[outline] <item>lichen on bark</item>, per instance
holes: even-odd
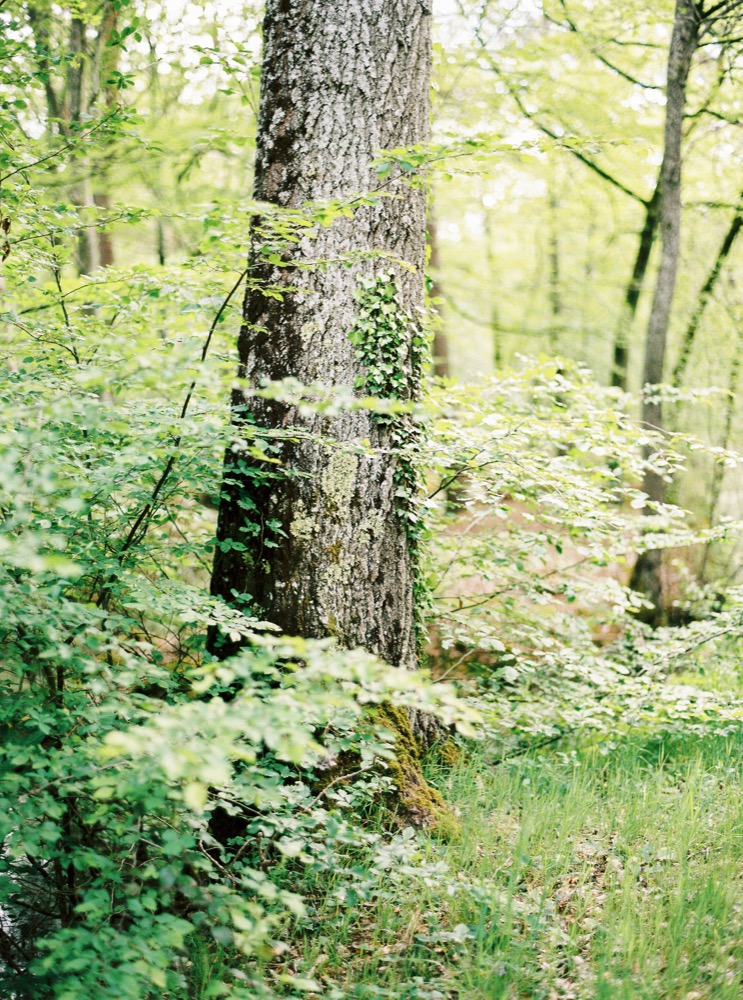
[[[411,319],[399,355],[402,399],[414,397],[420,375],[414,352],[422,333],[426,192],[402,176],[385,183],[384,196],[287,245],[279,266],[263,253],[261,220],[254,224],[250,254],[250,279],[239,342],[239,385],[232,394],[237,438],[246,408],[254,425],[281,432],[297,431],[277,449],[286,477],[254,480],[240,469],[234,451],[227,454],[212,591],[237,604],[242,594],[287,633],[319,638],[331,631],[346,646],[362,646],[403,669],[416,667],[415,559],[398,506],[394,431],[363,410],[335,415],[309,414],[279,400],[254,398],[251,389],[289,376],[303,383],[356,390],[364,371],[349,337],[359,309],[356,294],[360,279],[371,279],[380,268],[375,254],[384,254],[384,268],[393,275],[400,307]],[[380,150],[424,143],[429,129],[430,15],[418,0],[353,0],[333,6],[317,0],[297,5],[284,0],[268,0],[264,25],[264,55],[254,194],[260,200],[297,212],[309,203],[355,198],[379,185],[372,163]]]
[[[389,177],[374,202],[358,197],[380,186],[373,164],[380,150],[421,145],[429,138],[430,10],[421,0],[347,0],[339,5],[317,0],[267,0],[254,194],[258,200],[312,219],[312,204],[346,202],[353,210],[335,217],[331,224],[297,228],[298,237],[275,252],[265,253],[266,216],[254,219],[249,256],[249,281],[238,344],[238,383],[232,398],[236,439],[243,436],[244,420],[269,431],[284,475],[256,475],[240,466],[239,453],[227,451],[212,582],[212,592],[239,606],[246,604],[289,634],[311,638],[333,635],[342,646],[363,647],[403,670],[417,667],[415,584],[416,550],[400,508],[401,473],[407,475],[399,446],[399,428],[360,408],[335,414],[308,412],[287,401],[256,396],[254,390],[287,376],[304,384],[359,393],[366,373],[349,335],[357,322],[359,282],[375,280],[381,258],[393,281],[395,299],[406,321],[396,355],[398,398],[411,401],[418,393],[423,328],[426,192],[403,172]],[[400,731],[430,736],[434,723],[414,712]],[[401,776],[415,771],[412,755]]]

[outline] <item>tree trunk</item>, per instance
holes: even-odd
[[[741,370],[743,366],[743,330],[739,324],[735,353],[731,363],[727,396],[725,402],[725,412],[722,433],[719,444],[722,449],[729,449],[738,399]],[[725,463],[721,460],[716,460],[713,469],[707,515],[709,527],[713,527],[716,519],[726,471]],[[705,581],[713,541],[708,541],[705,546],[699,574],[701,580]]]
[[[664,152],[660,176],[659,224],[662,238],[662,253],[646,338],[643,382],[647,386],[662,383],[668,330],[680,255],[681,201],[681,183],[682,161],[681,146],[686,97],[686,87],[692,60],[699,38],[699,17],[693,0],[677,0],[669,56],[667,76]],[[656,548],[640,555],[634,568],[630,586],[647,596],[654,606],[654,611],[646,617],[651,624],[661,624],[664,618],[661,551]],[[645,511],[652,515],[656,506],[665,501],[665,485],[663,477],[649,468],[644,475],[643,488],[651,504]],[[645,425],[656,430],[663,430],[663,416],[660,400],[645,394],[642,405],[642,420]]]
[[[493,237],[491,212],[486,209],[484,216],[485,258],[490,302],[489,315],[489,327],[491,335],[491,345],[493,369],[496,374],[501,370],[503,363],[503,353],[502,336],[498,303],[498,292],[499,286],[496,260],[493,250]]]
[[[119,48],[107,45],[117,25],[118,13],[112,1],[107,0],[99,7],[94,18],[85,19],[80,12],[74,11],[70,21],[68,49],[63,59],[51,57],[51,19],[57,16],[48,0],[39,0],[28,4],[26,14],[35,43],[37,64],[43,78],[48,115],[61,135],[69,140],[76,126],[85,124],[101,94],[105,96],[106,105],[110,110],[118,99],[118,94],[108,81],[118,62]],[[70,199],[81,214],[81,228],[78,235],[75,258],[78,274],[89,275],[102,265],[113,264],[113,245],[111,236],[90,225],[87,211],[110,204],[110,198],[104,191],[95,189],[93,178],[100,189],[103,169],[99,164],[97,172],[85,156],[76,163],[76,171],[81,177],[70,187]],[[63,85],[54,81],[54,69],[67,66]],[[97,22],[95,37],[89,37],[92,21]]]
[[[431,272],[429,288],[429,299],[434,300],[442,298],[442,289],[439,281],[440,259],[438,233],[432,198],[429,203],[428,218],[428,228],[429,264]],[[441,378],[448,378],[450,374],[449,351],[448,340],[440,311],[434,319],[435,323],[432,350],[432,368],[434,376]]]
[[[677,388],[681,385],[701,319],[715,289],[723,267],[731,251],[740,230],[743,225],[743,192],[739,205],[721,245],[714,263],[700,292],[690,319],[684,334],[678,359],[672,375],[672,385]]]
[[[410,669],[417,664],[415,539],[410,536],[408,464],[397,452],[401,439],[415,436],[408,417],[384,422],[362,410],[337,416],[305,415],[286,402],[255,398],[249,391],[266,382],[291,377],[304,383],[352,388],[370,377],[350,336],[357,320],[359,278],[391,272],[398,312],[405,330],[396,359],[400,376],[394,395],[413,400],[420,389],[416,349],[422,313],[426,209],[426,192],[398,178],[384,184],[384,198],[283,249],[283,267],[266,262],[259,219],[252,227],[251,278],[238,345],[240,387],[232,392],[235,438],[242,439],[249,425],[293,434],[277,446],[282,467],[278,474],[247,457],[238,444],[227,453],[211,591],[236,606],[259,611],[287,633],[309,637],[334,636],[344,645],[365,647],[390,663]],[[254,197],[284,208],[298,209],[311,200],[349,199],[380,184],[370,164],[377,151],[425,142],[429,134],[430,10],[424,0],[351,0],[333,5],[317,0],[268,0],[264,24],[264,55]],[[348,264],[332,263],[345,253],[393,252],[415,270],[371,257]],[[332,262],[303,271],[296,266],[314,259]],[[263,294],[265,288],[281,289],[281,299]]]
[[[80,16],[73,16],[70,24],[69,43],[69,62],[67,74],[66,102],[67,122],[75,126],[87,119],[89,112],[89,67],[86,40],[86,24]],[[71,200],[81,214],[81,228],[78,237],[76,252],[76,263],[78,275],[91,275],[99,266],[100,260],[97,231],[90,224],[85,211],[95,205],[89,162],[83,157],[78,165],[83,177],[70,189]]]
[[[559,199],[553,189],[549,195],[548,203],[549,209],[549,230],[548,245],[549,267],[549,299],[551,318],[548,336],[548,353],[554,357],[559,353],[559,345],[563,308],[561,293],[560,256],[560,248],[557,216],[559,207]]]
[[[632,274],[626,292],[614,343],[611,385],[626,391],[628,383],[629,354],[628,349],[629,334],[636,312],[658,227],[660,192],[660,179],[650,200],[644,203],[645,214]]]

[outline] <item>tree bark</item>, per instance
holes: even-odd
[[[662,383],[668,330],[680,255],[682,153],[681,146],[686,97],[686,87],[693,56],[699,41],[700,18],[694,0],[677,0],[668,61],[663,159],[660,174],[659,222],[662,239],[661,257],[646,338],[643,382],[647,386]],[[640,555],[635,565],[630,585],[636,590],[645,594],[655,607],[647,618],[651,624],[661,624],[664,618],[661,550],[652,549]],[[657,505],[665,501],[665,482],[660,474],[649,468],[644,475],[643,489],[651,503],[645,512],[652,515]],[[642,421],[649,428],[663,430],[663,415],[660,400],[645,393],[642,405]]]
[[[43,75],[48,115],[61,135],[68,140],[73,133],[73,127],[86,123],[102,93],[109,109],[119,97],[107,79],[117,66],[119,49],[108,45],[117,23],[118,13],[111,0],[105,0],[92,19],[96,24],[95,38],[89,38],[90,20],[74,12],[70,20],[67,53],[60,65],[68,65],[63,81],[55,85],[54,70],[60,61],[51,54],[51,20],[56,16],[48,0],[36,0],[27,6],[27,18],[35,43],[37,64]],[[93,184],[93,166],[84,156],[77,164],[77,172],[82,176],[70,187],[70,200],[81,212],[83,224],[78,236],[75,256],[78,274],[89,275],[101,266],[113,263],[113,243],[110,235],[87,225],[86,210],[110,204],[110,196],[101,190],[101,168]]]
[[[304,383],[351,388],[368,375],[349,336],[357,318],[359,277],[393,271],[399,305],[410,320],[398,360],[403,377],[398,396],[413,400],[419,391],[414,341],[422,319],[425,252],[426,194],[400,177],[385,184],[384,197],[283,250],[283,267],[266,262],[259,219],[253,226],[250,259],[251,275],[239,340],[239,386],[232,395],[235,437],[239,443],[249,425],[293,434],[276,446],[282,466],[278,474],[248,458],[238,444],[227,453],[211,590],[234,605],[262,613],[285,632],[306,637],[335,636],[342,645],[363,647],[406,669],[416,666],[415,548],[399,490],[404,463],[395,448],[399,427],[360,410],[335,416],[305,415],[289,403],[253,397],[250,389],[290,376]],[[268,0],[264,24],[264,52],[254,197],[284,208],[297,209],[311,201],[351,198],[380,184],[370,164],[377,151],[423,143],[429,135],[430,9],[424,0],[350,0],[330,4],[322,0]],[[342,253],[394,253],[414,270],[368,256],[352,264],[334,263]],[[297,267],[315,259],[332,262],[303,271]],[[280,289],[281,299],[262,293],[267,288]]]

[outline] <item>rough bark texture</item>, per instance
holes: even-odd
[[[700,23],[696,5],[690,0],[677,0],[668,62],[663,162],[661,166],[659,219],[662,241],[661,258],[646,338],[643,383],[655,386],[662,382],[670,316],[680,256],[682,135],[686,98],[686,86],[693,56],[698,44]],[[648,618],[654,624],[660,624],[663,618],[662,563],[660,550],[651,550],[639,556],[634,569],[631,586],[648,597],[656,609]],[[653,503],[663,503],[665,496],[665,483],[661,476],[649,469],[644,476],[643,489]],[[646,426],[663,430],[662,404],[655,398],[645,398],[642,408],[642,418]],[[650,507],[648,513],[655,513]]]
[[[412,668],[416,663],[414,555],[399,502],[390,427],[363,412],[332,416],[304,416],[288,403],[250,398],[238,387],[232,400],[238,437],[247,404],[251,420],[261,427],[296,431],[302,438],[280,444],[283,473],[267,481],[245,472],[239,447],[227,455],[212,591],[238,606],[256,606],[285,632],[309,637],[334,636],[344,645],[365,647],[393,664]],[[310,200],[347,199],[380,186],[370,162],[378,151],[424,142],[429,131],[430,9],[425,0],[303,0],[268,0],[264,24],[264,55],[254,196],[285,208],[298,208]],[[422,315],[426,201],[425,191],[393,179],[378,205],[363,207],[284,252],[285,268],[265,264],[255,227],[251,251],[251,279],[239,341],[239,380],[247,388],[291,376],[306,384],[352,387],[363,372],[349,337],[357,314],[358,277],[393,270],[401,305],[413,321],[403,364],[407,398],[418,393],[411,336]],[[315,259],[334,260],[350,251],[390,251],[414,267],[414,271],[373,258],[303,271],[290,265]],[[282,287],[283,299],[266,297],[254,285]],[[304,439],[309,434],[319,436],[328,444]]]

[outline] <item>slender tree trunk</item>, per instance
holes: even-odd
[[[259,468],[237,445],[227,455],[211,590],[237,606],[259,611],[287,633],[309,637],[334,636],[346,646],[363,646],[393,664],[409,668],[416,665],[415,550],[399,495],[404,464],[396,451],[395,427],[364,412],[305,416],[289,403],[252,397],[250,388],[290,376],[304,383],[351,388],[368,375],[349,336],[357,318],[359,277],[393,271],[399,306],[409,319],[399,358],[402,398],[414,398],[419,390],[413,343],[423,308],[426,194],[400,179],[386,185],[385,197],[284,250],[282,267],[265,262],[260,221],[254,225],[251,246],[251,278],[238,345],[240,387],[232,393],[235,433],[238,443],[249,425],[294,434],[278,446],[282,470],[272,476],[271,467]],[[268,0],[264,24],[264,55],[255,180],[256,199],[295,210],[313,200],[350,198],[379,184],[370,164],[377,151],[424,142],[429,134],[430,10],[423,0],[348,0],[333,5],[319,0]],[[379,258],[302,270],[296,266],[314,259],[332,261],[351,251],[394,253],[414,267],[412,271]],[[263,294],[260,287],[281,289],[281,298]]]
[[[740,383],[741,367],[743,367],[743,330],[739,324],[736,348],[731,364],[722,435],[720,441],[720,445],[724,450],[729,447],[738,400],[737,396]],[[720,499],[725,476],[725,463],[718,461],[714,463],[707,514],[710,527],[714,525]],[[709,540],[705,546],[699,573],[701,579],[705,580],[712,544]]]
[[[115,261],[113,240],[110,233],[99,229],[98,234],[98,251],[100,266],[106,267],[113,266]],[[94,203],[99,208],[110,209],[111,205],[111,196],[106,193],[96,193],[94,196]]]
[[[721,245],[714,263],[697,298],[695,306],[683,337],[679,355],[672,377],[672,386],[679,387],[682,383],[685,372],[701,319],[717,285],[722,270],[743,224],[743,194],[742,192],[739,206],[733,218]]]
[[[442,298],[442,291],[438,277],[441,265],[440,260],[438,232],[432,198],[428,208],[428,235],[429,257],[428,263],[432,273],[430,281],[429,296],[432,300]],[[432,365],[434,376],[441,378],[448,378],[450,374],[449,351],[448,340],[440,313],[435,324],[432,351]]]
[[[492,220],[490,211],[486,210],[484,218],[485,252],[485,258],[487,270],[488,284],[490,291],[490,310],[489,323],[491,334],[492,360],[494,369],[496,373],[502,368],[503,360],[502,335],[498,306],[496,264],[493,248]]]
[[[73,16],[70,26],[69,45],[70,60],[68,68],[66,89],[68,121],[73,125],[78,125],[88,117],[91,85],[89,77],[91,68],[88,56],[85,21],[81,17]],[[79,275],[91,275],[100,265],[100,257],[98,235],[95,227],[81,228],[78,236],[76,258],[77,268]],[[95,207],[95,202],[89,162],[84,157],[77,166],[83,173],[82,178],[72,187],[70,193],[71,201],[81,213],[83,226],[88,222],[85,210]]]
[[[629,334],[634,319],[658,228],[660,196],[660,177],[655,191],[650,200],[644,203],[644,218],[630,282],[627,287],[614,342],[611,385],[626,391],[628,383],[629,352],[628,347]]]
[[[681,146],[686,97],[686,87],[692,60],[699,38],[699,16],[693,0],[677,0],[669,56],[667,76],[664,151],[660,177],[659,223],[662,237],[662,253],[646,338],[643,382],[647,386],[662,383],[668,330],[680,255],[682,153]],[[652,624],[661,624],[664,616],[662,581],[662,558],[660,549],[651,549],[639,556],[633,571],[631,586],[648,597],[655,608],[648,618]],[[656,506],[665,500],[665,483],[660,474],[648,468],[644,477],[643,488],[651,503],[646,512],[652,515]],[[642,406],[642,419],[645,425],[656,430],[664,429],[661,401],[645,393]]]
[[[36,0],[27,6],[28,23],[34,37],[37,64],[43,76],[48,115],[61,135],[69,140],[74,128],[86,122],[102,93],[109,109],[116,102],[118,95],[109,80],[117,65],[119,48],[107,45],[117,24],[118,13],[111,0],[104,0],[96,13],[98,23],[94,38],[89,37],[90,24],[80,12],[74,11],[70,21],[67,59],[61,63],[67,67],[64,82],[55,83],[54,71],[59,62],[51,56],[51,24],[55,14],[48,0]],[[75,166],[81,178],[70,187],[70,200],[80,210],[83,225],[77,238],[76,263],[79,274],[90,274],[100,266],[113,263],[113,244],[110,235],[87,225],[86,210],[109,204],[110,198],[101,182],[103,170],[99,167],[94,184],[92,164],[84,157]]]
[[[551,318],[551,323],[549,331],[549,353],[554,356],[559,353],[559,336],[562,320],[563,307],[560,284],[560,249],[557,216],[559,202],[556,194],[552,190],[549,197],[549,218],[550,222],[549,241],[549,298]]]
[[[166,237],[165,230],[162,218],[158,217],[156,220],[156,252],[158,264],[163,267],[167,261]]]

